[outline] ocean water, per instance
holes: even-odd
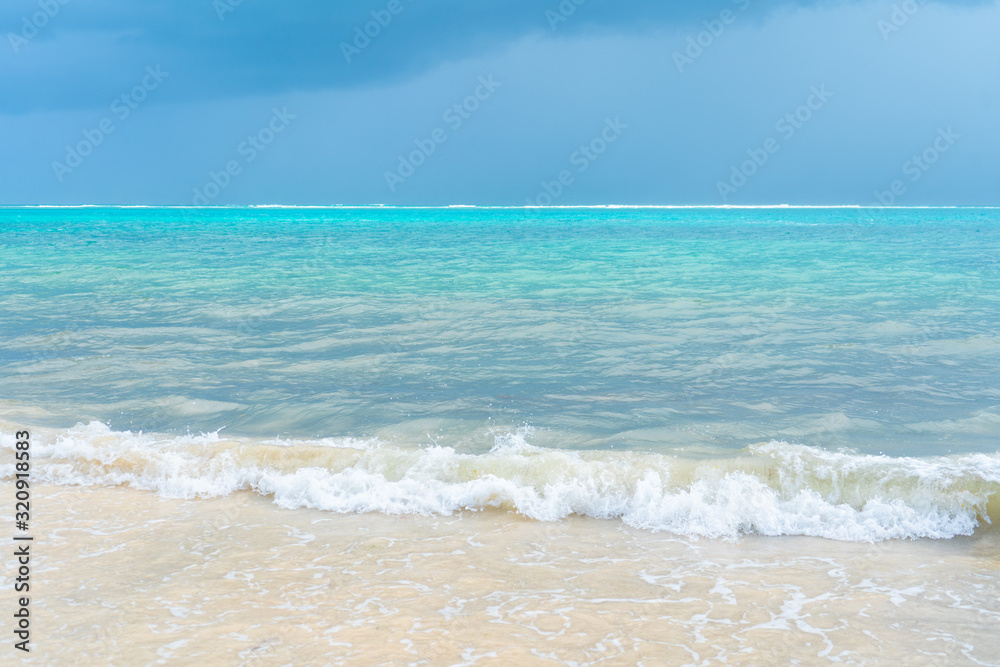
[[[13,508],[14,432],[31,430],[32,664],[156,664],[743,665],[774,664],[996,665],[1000,607],[1000,209],[298,209],[0,208],[0,504]]]
[[[1000,517],[1000,209],[558,209],[18,208],[0,210],[0,415],[8,449],[14,427],[36,431],[36,476],[54,485],[125,486],[190,500],[254,491],[282,508],[447,516],[465,510],[506,512],[544,522],[576,515],[618,521],[638,529],[712,538],[794,535],[862,542],[971,535]]]

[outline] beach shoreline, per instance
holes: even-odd
[[[994,664],[995,628],[1000,616],[1000,539],[995,529],[956,539],[853,543],[801,537],[770,538],[750,536],[734,540],[694,539],[633,529],[616,522],[577,517],[555,522],[536,522],[505,511],[465,512],[451,516],[397,516],[280,509],[267,498],[247,491],[214,499],[179,500],[121,487],[41,486],[35,489],[34,649],[29,663],[60,664],[73,657],[86,663],[155,664],[196,660],[203,664],[508,664],[516,659],[531,664],[696,664],[721,660],[734,664],[846,662],[893,664]]]
[[[31,664],[645,664],[995,664],[1000,618],[1000,412],[998,319],[1000,216],[988,209],[891,209],[875,215],[854,209],[370,209],[115,209],[7,209],[0,211],[6,390],[0,397],[0,470],[11,529],[30,539],[30,603],[11,600],[7,610],[30,609]],[[14,488],[30,467],[30,511],[15,507]],[[15,595],[11,568],[0,585]]]

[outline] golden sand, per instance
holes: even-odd
[[[1000,664],[1000,539],[995,531],[956,540],[855,544],[811,538],[745,538],[737,542],[695,540],[634,530],[617,522],[578,518],[550,524],[499,511],[440,517],[353,515],[276,508],[268,499],[248,492],[211,500],[171,500],[127,488],[46,487],[33,489],[32,653],[26,664],[379,665],[524,665],[841,664],[927,665]],[[11,571],[6,569],[4,608],[13,609]],[[15,654],[10,636],[3,655]]]

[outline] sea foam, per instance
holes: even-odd
[[[177,498],[215,497],[247,490],[271,497],[280,508],[397,514],[448,515],[462,511],[507,510],[539,521],[555,521],[573,515],[620,521],[635,528],[714,538],[732,538],[743,534],[815,536],[854,542],[906,538],[948,538],[971,534],[995,520],[1000,496],[1000,454],[899,458],[839,452],[776,441],[697,457],[630,451],[569,451],[532,446],[530,428],[495,434],[495,445],[489,453],[467,454],[446,446],[404,448],[371,439],[333,438],[321,440],[262,441],[211,434],[176,436],[114,431],[102,423],[93,422],[65,430],[33,429],[33,480],[60,485],[127,486]],[[12,436],[2,435],[0,441],[4,449],[14,449]],[[14,476],[12,463],[0,466],[3,478]]]

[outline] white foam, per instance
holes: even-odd
[[[578,452],[540,448],[530,444],[531,428],[494,433],[495,445],[488,454],[462,454],[446,446],[406,449],[385,446],[376,440],[346,439],[266,441],[222,437],[218,432],[178,437],[114,431],[96,421],[61,431],[33,430],[33,479],[56,484],[127,486],[180,498],[213,497],[248,489],[272,497],[276,504],[287,509],[310,508],[339,512],[380,512],[394,514],[451,514],[465,510],[510,509],[535,520],[554,521],[574,514],[621,521],[633,527],[693,536],[734,537],[741,534],[817,536],[840,540],[869,541],[904,538],[949,538],[973,533],[987,518],[987,502],[1000,491],[1000,454],[974,454],[954,457],[896,458],[837,452],[779,442],[755,445],[728,456],[694,461],[660,454],[633,452]],[[4,478],[14,475],[13,464],[0,466]],[[11,435],[0,438],[4,448],[14,449]]]

